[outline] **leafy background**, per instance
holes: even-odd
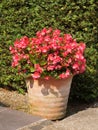
[[[18,75],[16,70],[11,67],[11,56],[9,50],[9,46],[12,45],[15,39],[25,35],[31,37],[35,35],[36,31],[40,30],[45,27],[53,27],[54,29],[58,28],[59,29],[64,33],[70,33],[72,34],[74,38],[76,38],[78,42],[82,41],[86,43],[87,48],[85,52],[85,56],[87,60],[87,66],[86,71],[84,74],[75,76],[73,80],[72,88],[71,93],[71,98],[78,98],[87,101],[95,99],[98,97],[98,12],[98,4],[97,0],[88,0],[90,1],[84,0],[27,0],[1,0],[0,5],[0,87],[7,87],[18,91],[22,93],[23,92],[25,91],[25,83],[23,77]]]

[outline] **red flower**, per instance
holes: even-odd
[[[40,77],[40,73],[39,72],[35,72],[32,74],[31,75],[34,79],[38,79]]]
[[[42,73],[43,69],[41,68],[39,64],[35,64],[34,66],[36,71],[40,73]]]
[[[15,67],[20,68],[20,71],[24,73],[30,73],[34,79],[40,78],[41,76],[47,79],[52,76],[58,78],[56,77],[62,78],[66,78],[73,74],[77,74],[82,73],[85,71],[86,65],[86,60],[84,57],[85,44],[81,42],[81,43],[78,44],[76,40],[72,38],[73,37],[69,34],[67,34],[61,35],[60,30],[56,29],[57,30],[53,30],[52,28],[47,29],[45,28],[40,31],[37,32],[35,37],[31,38],[29,38],[26,36],[22,37],[21,39],[17,39],[14,43],[14,45],[9,48],[13,58],[12,59],[12,66]],[[23,72],[24,68],[26,71],[27,72]],[[34,66],[34,70],[33,68]]]
[[[54,29],[53,36],[59,36],[60,34],[60,30],[56,29],[55,31]]]
[[[59,75],[59,78],[64,79],[64,78],[68,78],[70,75],[70,70],[67,69],[66,72]]]
[[[53,65],[49,65],[47,68],[48,71],[50,71],[54,70],[55,66]]]

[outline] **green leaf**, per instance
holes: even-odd
[[[47,61],[41,61],[40,64],[42,66],[46,65],[47,63]]]
[[[30,69],[31,72],[34,72],[35,70],[34,66],[33,68],[32,66]]]

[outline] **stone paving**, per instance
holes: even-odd
[[[42,129],[40,130],[98,130],[98,108],[89,108],[89,109],[81,111],[73,115],[66,118],[65,119],[54,124],[49,126],[46,126]]]
[[[98,130],[98,108],[90,108],[86,110],[81,111],[62,120],[56,121],[52,122],[54,121],[47,120],[40,117],[30,115],[26,113],[20,111],[14,110],[10,110],[12,109],[2,106],[0,106],[0,130]]]
[[[11,109],[6,107],[0,106],[0,130],[18,130],[23,128],[31,124],[39,121],[43,121],[44,120],[45,122],[45,119],[43,119],[39,117],[30,115],[26,113],[15,110],[11,110]]]

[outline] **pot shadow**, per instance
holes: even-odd
[[[51,93],[55,95],[57,97],[58,97],[58,93],[52,88],[51,89],[50,82],[49,80],[43,81],[44,80],[39,80],[38,84],[39,82],[39,86],[43,86],[41,90],[42,94],[45,96],[49,95],[49,93]],[[51,85],[54,86],[55,85],[54,82],[51,81]]]
[[[42,78],[35,80],[35,81],[31,79],[33,78],[29,77],[30,78],[26,79],[26,82],[27,88],[31,87],[29,88],[33,88],[34,84],[36,84],[36,86],[41,87],[41,93],[45,96],[49,95],[49,93],[51,93],[55,95],[57,97],[58,97],[58,93],[60,84],[58,82],[56,79],[46,80]],[[50,84],[51,84],[51,85],[50,86]]]
[[[47,87],[46,85],[44,88],[43,87],[41,91],[44,96],[50,95],[49,94],[49,92],[56,96],[57,98],[58,96],[58,94],[55,90],[54,92],[54,88],[53,90],[50,86]]]
[[[64,87],[65,82],[63,79],[63,83],[59,78],[58,80],[51,78],[50,80],[40,79],[38,80],[38,84],[41,88],[42,87],[41,91],[44,96],[46,96],[50,94],[50,93],[56,96],[57,97],[59,97],[60,94],[62,97],[63,93],[62,94],[63,88],[61,86],[63,85]]]
[[[30,76],[26,81],[27,88],[31,88],[32,89],[34,87],[40,87],[40,89],[39,89],[44,96],[49,96],[47,95],[52,94],[56,97],[65,96],[65,93],[69,93],[69,92],[70,86],[69,88],[71,81],[70,77],[66,79],[66,82],[65,79],[57,79],[51,78],[48,80],[41,78],[40,78],[36,80],[33,80]]]

